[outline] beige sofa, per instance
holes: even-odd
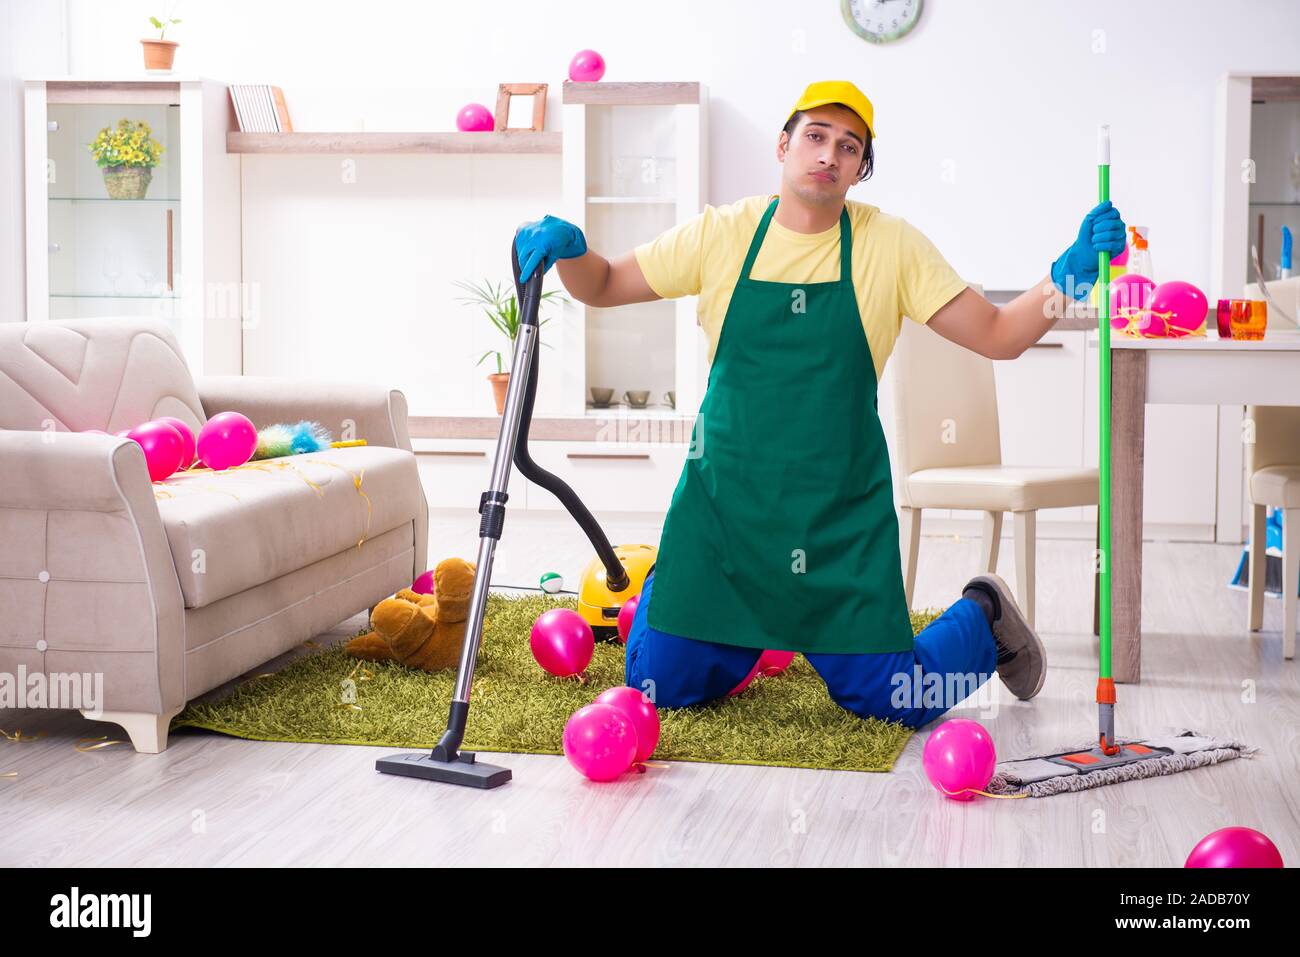
[[[102,698],[83,714],[123,725],[137,751],[156,753],[166,748],[168,723],[189,700],[269,660],[409,584],[426,565],[427,508],[408,434],[403,394],[370,386],[235,376],[192,379],[175,338],[164,323],[138,318],[0,324],[0,674],[45,674],[48,687],[69,674],[102,674]],[[317,419],[337,437],[365,439],[367,445],[270,460],[262,466],[221,473],[180,473],[163,483],[151,484],[141,447],[127,439],[83,432],[93,428],[115,433],[160,415],[176,416],[197,431],[209,416],[228,410],[243,412],[256,424]]]

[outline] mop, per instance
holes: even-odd
[[[1094,746],[1082,745],[1042,756],[998,763],[986,793],[999,797],[1041,797],[1170,774],[1254,754],[1257,749],[1232,740],[1218,738],[1183,729],[1166,735],[1122,742],[1115,739],[1115,689],[1111,670],[1110,483],[1111,384],[1110,367],[1110,253],[1099,252],[1099,367],[1100,373],[1099,526],[1100,590],[1099,613],[1100,655],[1096,696],[1099,720],[1098,743]],[[1099,203],[1109,200],[1109,126],[1099,127],[1098,149]]]

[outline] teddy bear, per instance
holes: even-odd
[[[405,588],[376,605],[371,614],[372,631],[352,639],[343,650],[355,657],[372,661],[394,660],[411,667],[433,672],[457,665],[464,638],[475,573],[475,565],[459,558],[447,558],[437,565],[434,574],[434,594],[422,595]]]

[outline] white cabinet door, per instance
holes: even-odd
[[[496,443],[496,439],[415,439],[413,443],[421,479],[429,508],[468,508],[477,510],[481,494],[489,487]],[[529,484],[513,465],[507,491],[509,497],[506,507],[511,510],[527,507]]]
[[[538,441],[529,444],[530,455],[538,465],[564,480],[591,511],[631,511],[666,512],[685,462],[688,447],[684,444],[633,445],[591,442],[560,442]],[[560,509],[564,506],[551,492],[529,482],[529,507],[535,509]]]
[[[1168,530],[1170,535],[1213,541],[1217,510],[1216,489],[1217,478],[1218,418],[1217,406],[1168,405],[1147,405],[1145,417],[1143,508],[1144,526],[1162,525],[1183,527]],[[1084,462],[1094,467],[1098,461],[1098,427],[1099,413],[1097,348],[1091,347],[1087,351],[1084,445]],[[1084,510],[1085,519],[1095,520],[1095,506]]]

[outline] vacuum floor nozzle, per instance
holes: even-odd
[[[491,789],[509,782],[512,776],[509,768],[476,762],[474,753],[462,752],[453,762],[434,759],[429,752],[406,752],[391,757],[379,758],[376,763],[376,770],[383,773],[393,774],[482,789]]]

